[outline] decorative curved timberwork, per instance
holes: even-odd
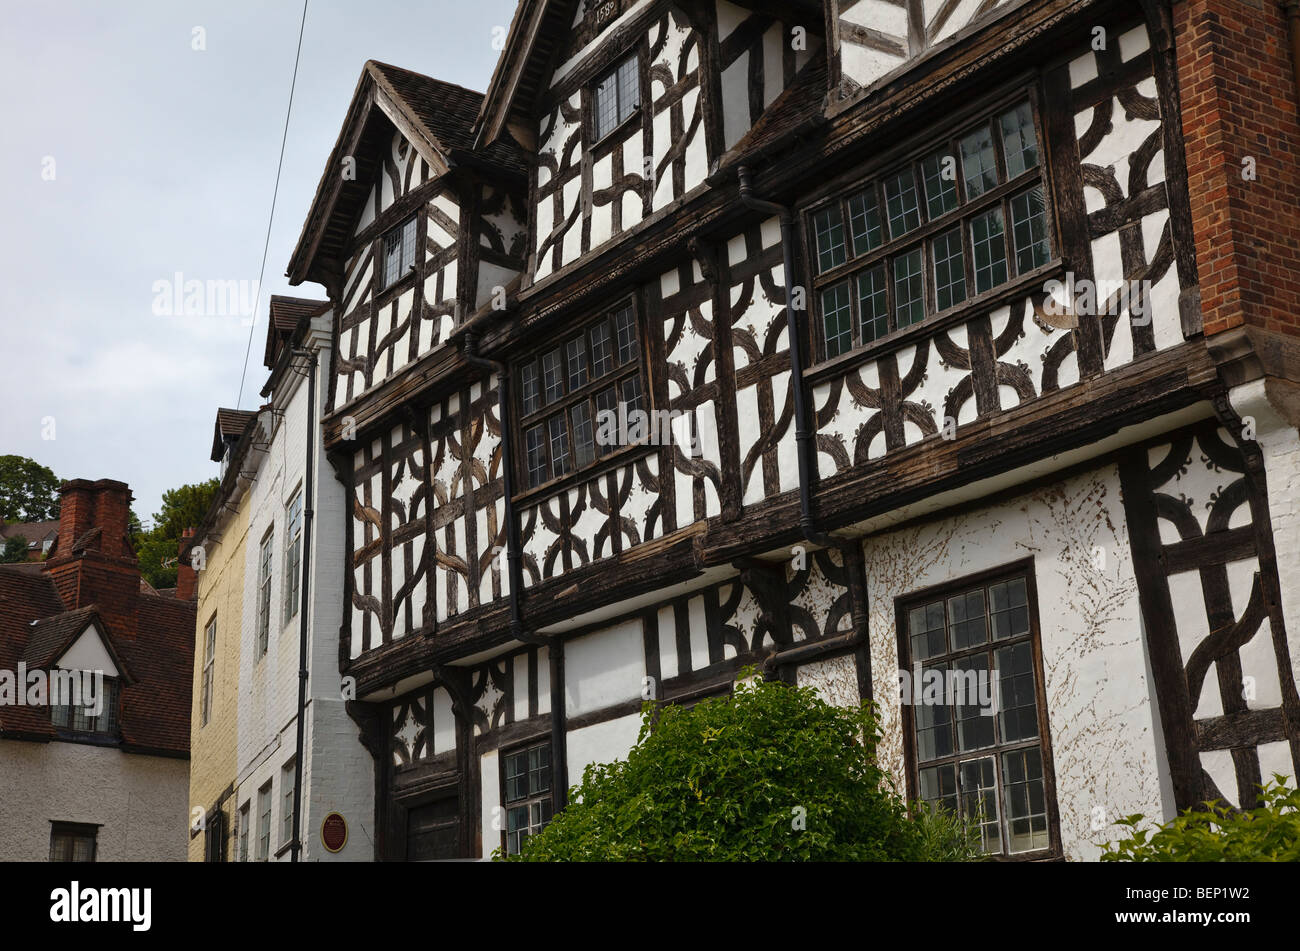
[[[1228,431],[1211,421],[1127,454],[1120,469],[1140,597],[1177,804],[1180,810],[1215,797],[1245,809],[1257,803],[1257,786],[1276,771],[1295,776],[1300,770],[1300,700],[1296,692],[1293,663],[1280,611],[1266,601],[1265,591],[1276,588],[1276,564],[1259,544],[1272,530],[1254,519],[1267,506],[1248,472],[1246,456]]]

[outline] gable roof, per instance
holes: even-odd
[[[301,321],[307,320],[329,308],[329,302],[325,301],[280,295],[272,295],[269,302],[269,315],[267,335],[264,357],[264,365],[269,369],[274,368],[280,347],[292,339]]]
[[[577,8],[577,0],[521,0],[516,8],[505,43],[483,101],[477,125],[477,142],[482,145],[492,143],[502,136],[511,117],[527,122],[534,99],[548,86],[547,65],[568,34]]]
[[[80,610],[62,613],[46,618],[37,620],[29,625],[28,640],[21,659],[30,667],[42,667],[53,662],[90,624],[98,620],[98,613],[96,607],[88,606]]]
[[[474,124],[481,108],[482,94],[402,68],[370,60],[365,63],[339,135],[325,167],[286,272],[293,286],[310,279],[324,283],[321,262],[333,266],[341,262],[360,208],[381,168],[377,157],[384,152],[393,127],[397,129],[440,176],[460,164],[474,165],[492,174],[522,180],[528,169],[525,153],[508,137],[492,147],[474,151]],[[345,156],[355,161],[355,176],[346,179],[339,172]]]
[[[37,620],[29,626],[29,637],[22,659],[30,669],[55,665],[92,624],[99,633],[100,640],[124,680],[129,683],[135,680],[113,640],[106,635],[107,628],[97,606],[92,604],[75,611],[61,613],[51,617]]]
[[[215,462],[220,462],[224,454],[226,441],[239,439],[258,414],[254,411],[249,411],[227,408],[218,408],[216,416],[211,458]]]

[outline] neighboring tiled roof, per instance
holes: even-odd
[[[188,756],[189,748],[195,602],[143,593],[139,596],[135,636],[126,636],[113,630],[93,604],[72,612],[67,611],[42,563],[0,565],[0,669],[16,671],[19,661],[31,668],[51,663],[92,621],[105,639],[107,648],[120,663],[128,683],[122,691],[121,731],[124,749]],[[55,739],[48,707],[0,706],[0,735]]]
[[[721,157],[718,168],[724,169],[760,155],[796,130],[805,129],[822,120],[823,104],[827,92],[828,74],[826,51],[820,50],[804,66],[791,83],[764,111],[758,120],[742,138]]]
[[[61,654],[86,628],[93,621],[98,620],[97,611],[92,605],[76,611],[61,613],[37,621],[29,626],[28,640],[22,658],[29,668],[43,667],[55,661]]]
[[[29,545],[37,545],[46,538],[57,535],[59,523],[57,519],[51,520],[22,523],[4,524],[0,523],[0,540],[16,537],[22,537]]]
[[[226,408],[218,408],[216,418],[211,460],[219,463],[224,453],[226,439],[238,439],[243,433],[252,420],[256,418],[257,412]]]
[[[0,669],[16,672],[18,664],[23,658],[31,632],[31,621],[58,615],[64,611],[64,605],[48,575],[40,563],[0,565]],[[54,736],[48,710],[22,705],[0,705],[0,733],[47,737]]]
[[[196,611],[196,602],[142,595],[139,600],[137,637],[131,643],[122,645],[122,659],[137,682],[123,693],[122,734],[125,743],[143,749],[188,752],[190,745],[190,716],[192,704],[193,658]]]
[[[264,365],[268,368],[274,367],[276,356],[276,343],[290,338],[302,320],[316,315],[329,307],[329,302],[274,294],[270,299],[268,329],[264,357]]]

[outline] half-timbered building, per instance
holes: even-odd
[[[559,809],[586,764],[621,757],[636,739],[642,702],[685,703],[727,693],[745,665],[843,702],[880,704],[885,762],[908,795],[981,815],[984,847],[1004,858],[1093,858],[1128,813],[1167,817],[1210,796],[1248,807],[1270,773],[1294,776],[1300,755],[1300,607],[1296,355],[1294,231],[1269,232],[1258,217],[1218,213],[1218,192],[1284,204],[1298,193],[1282,142],[1296,143],[1295,117],[1261,111],[1212,140],[1214,72],[1231,64],[1201,2],[1069,0],[711,0],[522,0],[484,96],[383,63],[367,62],[288,269],[290,281],[324,285],[335,315],[324,446],[347,492],[346,551],[343,618],[338,663],[357,688],[349,708],[374,763],[376,859],[470,857],[515,850]],[[899,691],[933,673],[991,678],[996,710]],[[1262,172],[1247,180],[1225,141],[1249,142]],[[1277,84],[1295,105],[1294,79],[1282,68]],[[1251,251],[1273,240],[1280,268]]]

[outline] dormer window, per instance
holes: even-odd
[[[638,57],[633,53],[595,83],[593,101],[593,112],[595,127],[595,141],[603,139],[629,118],[639,105]]]
[[[384,263],[383,288],[391,287],[414,268],[415,260],[416,228],[416,218],[412,217],[402,224],[388,231],[383,238],[383,259]]]
[[[51,720],[54,726],[69,731],[115,737],[118,733],[118,713],[120,690],[119,681],[113,677],[97,678],[102,684],[102,696],[97,698],[94,704],[87,703],[90,697],[72,692],[72,696],[65,695],[61,699],[68,702],[51,704]],[[83,684],[90,679],[78,671],[61,672],[53,671],[52,677],[62,674],[71,674],[81,679]]]

